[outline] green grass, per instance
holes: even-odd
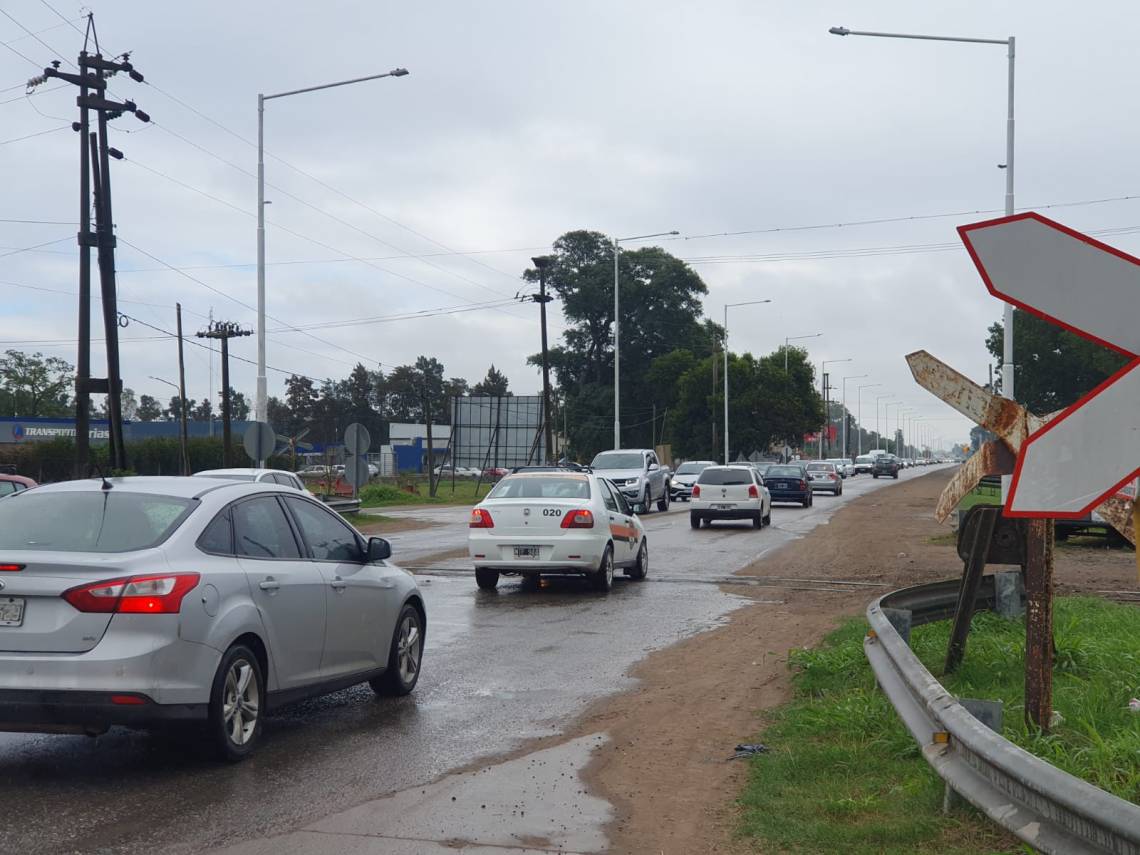
[[[476,483],[475,479],[456,479],[454,492],[450,478],[439,482],[436,498],[430,497],[428,483],[426,478],[411,480],[404,480],[398,483],[390,482],[375,482],[362,487],[359,494],[363,508],[408,505],[475,505],[494,485],[484,480],[477,495],[475,491]],[[409,486],[414,488],[416,492],[408,491]]]
[[[793,651],[795,699],[779,711],[761,738],[771,751],[750,761],[749,781],[743,794],[739,834],[766,851],[872,853],[1024,851],[969,807],[945,816],[941,813],[942,783],[925,761],[888,701],[877,688],[861,647],[866,624],[854,619],[832,634],[818,649]],[[1134,640],[1140,636],[1140,609],[1087,598],[1058,599],[1055,616],[1056,661],[1053,704],[1065,721],[1046,736],[1023,723],[1024,623],[983,613],[976,616],[961,671],[942,682],[958,696],[1004,700],[1005,737],[1060,767],[1129,800],[1140,801],[1140,717],[1126,709],[1129,698],[1140,695],[1140,656]],[[939,675],[950,628],[945,622],[915,629],[911,645],[932,672]]]

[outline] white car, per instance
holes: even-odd
[[[547,573],[585,575],[599,592],[611,589],[616,566],[621,567],[630,579],[643,580],[648,572],[648,547],[644,529],[624,495],[606,479],[589,472],[555,467],[534,467],[506,475],[471,512],[468,542],[469,555],[475,567],[478,587],[494,590],[501,574],[518,575],[534,580]]]
[[[753,467],[747,465],[707,466],[700,474],[692,489],[690,519],[692,528],[699,528],[702,522],[707,526],[713,519],[727,519],[732,520],[751,519],[755,528],[759,529],[771,523],[771,496],[762,479]]]
[[[829,458],[824,462],[830,462],[834,465],[839,475],[844,479],[855,474],[853,463],[849,460],[845,458]]]
[[[854,463],[854,470],[855,474],[863,473],[864,474],[870,474],[873,468],[874,456],[869,454],[865,455],[857,456]]]
[[[280,470],[250,468],[237,468],[206,470],[194,474],[195,477],[200,477],[271,484],[277,484],[304,492],[309,492],[297,474]]]

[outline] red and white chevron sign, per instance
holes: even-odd
[[[1032,212],[959,227],[959,232],[988,290],[995,296],[1085,338],[1129,356],[1131,361],[1113,376],[1029,436],[1019,451],[1005,514],[1018,517],[1080,518],[1140,474],[1140,259]]]

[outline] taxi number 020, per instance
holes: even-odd
[[[561,517],[563,513],[562,509],[556,508],[545,508],[541,511],[544,517]]]

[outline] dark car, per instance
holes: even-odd
[[[805,507],[810,507],[813,503],[811,486],[805,467],[800,463],[776,464],[769,467],[764,476],[764,483],[771,495],[772,502],[792,502],[801,504]]]
[[[898,479],[901,466],[900,460],[892,455],[884,454],[876,457],[872,467],[872,474],[875,479],[881,477],[890,477]]]

